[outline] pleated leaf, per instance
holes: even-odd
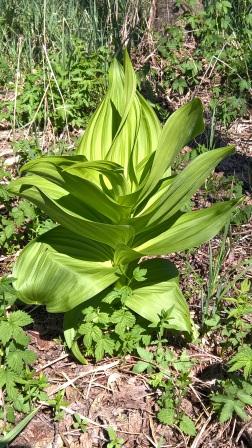
[[[162,311],[169,311],[169,318],[168,322],[169,328],[186,332],[190,334],[192,330],[191,320],[187,303],[180,290],[178,284],[178,272],[174,265],[166,260],[155,259],[146,261],[140,264],[141,268],[147,269],[147,280],[141,284],[141,288],[137,282],[132,284],[133,293],[125,301],[126,306],[144,318],[154,323],[158,323],[160,319]]]
[[[194,138],[202,132],[204,128],[202,104],[200,100],[196,98],[182,107],[181,107],[169,117],[164,127],[160,136],[153,163],[150,173],[141,193],[141,198],[144,199],[155,187],[166,171],[172,164],[179,151]]]
[[[159,121],[156,115],[148,103],[136,90],[136,77],[127,52],[125,52],[124,65],[124,73],[119,63],[114,60],[110,68],[109,85],[109,89],[102,103],[91,120],[90,124],[85,132],[77,152],[79,154],[83,154],[90,160],[104,159],[115,162],[124,167],[124,174],[130,181],[130,191],[134,190],[138,185],[144,165],[140,165],[143,160],[147,160],[150,155],[156,148],[161,129]]]
[[[63,169],[70,166],[74,163],[80,162],[84,162],[88,159],[82,155],[76,155],[72,156],[68,155],[70,156],[44,156],[33,159],[29,161],[22,166],[20,170],[21,173],[25,173],[29,171],[32,171],[35,166],[39,164],[43,161],[49,162],[55,166],[56,166]]]
[[[227,201],[222,203],[218,203],[206,209],[185,213],[169,226],[168,230],[162,233],[156,237],[147,241],[143,244],[134,248],[138,252],[144,255],[160,255],[180,251],[198,246],[204,242],[209,240],[217,234],[225,224],[230,217],[239,200],[234,200],[232,201]]]
[[[144,226],[148,225],[149,226],[158,225],[166,220],[180,210],[187,200],[189,200],[202,184],[207,177],[220,162],[223,159],[234,152],[234,148],[230,146],[210,151],[199,156],[194,160],[180,173],[176,177],[168,189],[166,189],[156,202],[149,207],[146,211],[137,217],[132,219],[132,223],[137,233],[140,233]]]
[[[29,200],[42,209],[54,220],[69,230],[80,235],[109,245],[115,248],[117,244],[126,243],[132,240],[134,235],[134,231],[132,227],[128,225],[119,225],[109,224],[109,221],[104,223],[104,216],[99,213],[99,210],[91,209],[88,207],[84,207],[83,203],[78,199],[71,195],[65,190],[54,183],[35,175],[31,175],[17,180],[10,184],[9,191]]]
[[[65,190],[81,202],[90,209],[95,211],[99,210],[99,216],[107,218],[113,222],[119,222],[127,214],[127,208],[119,205],[109,196],[105,194],[100,186],[98,186],[100,174],[104,174],[108,179],[112,179],[113,185],[117,184],[123,188],[124,179],[121,166],[111,162],[107,163],[102,161],[98,162],[87,162],[73,163],[63,170],[49,160],[43,157],[38,159],[31,165],[24,169],[30,173],[35,174],[54,183]],[[35,183],[31,185],[41,188],[42,183],[35,179]],[[78,168],[84,168],[80,173]],[[24,180],[21,182],[25,183],[28,181]],[[29,180],[29,176],[25,178]],[[96,177],[97,182],[94,181]]]
[[[86,156],[88,160],[104,160],[108,151],[117,132],[121,121],[125,104],[124,89],[124,77],[123,70],[120,64],[114,59],[110,67],[109,76],[109,86],[108,91],[104,99],[93,116],[82,138],[79,146],[76,151],[77,154]]]
[[[78,236],[59,226],[45,233],[41,236],[29,243],[21,253],[14,267],[13,275],[16,279],[14,286],[17,291],[19,296],[25,303],[44,304],[49,312],[65,312],[73,308],[91,298],[118,280],[116,271],[111,262],[111,249],[107,246]]]
[[[217,234],[225,224],[230,217],[240,200],[234,200],[232,201],[226,201],[222,203],[218,203],[206,209],[181,214],[174,218],[163,224],[168,228],[164,232],[160,232],[156,237],[152,238],[152,232],[150,231],[136,236],[133,242],[133,247],[129,247],[125,245],[121,245],[117,246],[114,256],[114,260],[116,264],[121,265],[131,262],[145,256],[150,256],[167,255],[170,253],[177,252],[196,247],[209,240]],[[146,241],[139,245],[139,242],[143,239]]]
[[[64,171],[74,175],[82,179],[88,180],[94,183],[100,187],[113,198],[116,199],[127,192],[127,180],[124,176],[123,168],[119,165],[113,162],[107,161],[85,161],[87,162],[74,163],[70,166],[64,169]]]

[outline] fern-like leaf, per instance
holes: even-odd
[[[229,367],[229,372],[233,372],[238,370],[243,369],[244,375],[244,377],[247,381],[248,377],[252,374],[252,348],[246,345],[244,345],[238,352],[235,356],[233,356],[229,362],[230,368]]]

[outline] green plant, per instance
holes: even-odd
[[[220,274],[224,260],[226,256],[228,248],[227,241],[230,225],[229,221],[225,226],[224,232],[222,238],[219,250],[214,258],[211,245],[209,242],[209,275],[207,287],[207,293],[205,299],[203,302],[202,317],[204,322],[206,315],[209,315],[209,306],[210,300],[214,298],[214,303],[212,307],[211,314],[213,315],[216,311],[226,286],[224,282],[220,282]]]
[[[74,128],[79,128],[85,126],[91,114],[95,109],[105,90],[104,74],[106,73],[109,51],[102,47],[91,53],[84,49],[82,44],[79,40],[75,40],[72,44],[72,53],[66,62],[61,55],[55,52],[50,53],[47,56],[49,62],[37,65],[33,68],[32,72],[27,74],[19,90],[16,102],[10,101],[3,102],[3,107],[2,118],[9,121],[13,122],[14,118],[14,110],[16,123],[19,126],[30,124],[35,128],[43,128],[50,124],[57,132],[61,131],[67,126]],[[20,149],[20,142],[17,143]]]
[[[30,340],[23,328],[32,323],[32,319],[29,314],[21,310],[13,310],[13,305],[16,299],[15,292],[11,285],[12,279],[2,277],[0,281],[0,373],[0,387],[4,393],[5,406],[1,412],[3,420],[11,423],[15,423],[15,417],[14,410],[24,413],[29,413],[32,409],[34,401],[38,399],[45,399],[46,395],[43,390],[47,383],[46,379],[43,374],[38,378],[34,378],[34,373],[30,371],[28,367],[36,361],[36,354],[27,348]]]
[[[126,52],[124,71],[115,59],[110,70],[108,92],[93,117],[74,156],[61,156],[43,157],[29,162],[20,170],[27,175],[10,183],[9,191],[32,201],[60,224],[33,241],[23,250],[14,268],[15,285],[18,295],[24,302],[45,304],[49,312],[65,312],[65,336],[68,346],[76,351],[76,327],[81,308],[104,300],[115,289],[126,288],[127,293],[123,305],[154,324],[158,324],[162,310],[169,311],[169,327],[189,335],[194,333],[187,304],[178,286],[178,272],[174,265],[163,259],[148,259],[138,266],[139,260],[144,256],[157,256],[194,247],[209,239],[221,229],[237,204],[237,200],[218,203],[209,208],[191,212],[182,212],[184,205],[204,181],[206,177],[222,159],[233,152],[233,147],[221,148],[202,154],[177,175],[171,175],[171,165],[178,152],[203,130],[202,107],[200,100],[195,99],[176,111],[162,129],[152,109],[136,89],[136,76]],[[133,278],[136,267],[147,269],[148,275],[141,283]]]
[[[243,375],[246,381],[251,375],[252,373],[252,349],[251,347],[247,345],[243,345],[235,355],[230,359],[229,364],[230,365],[229,372],[239,371],[237,370],[243,369]]]
[[[20,166],[30,160],[40,156],[42,155],[42,151],[39,145],[38,139],[36,138],[32,138],[28,140],[27,139],[23,139],[17,140],[12,142],[12,148],[14,153],[18,158],[18,166]]]
[[[224,300],[230,306],[226,306],[224,309],[226,317],[226,324],[222,331],[222,336],[224,339],[223,343],[224,347],[232,345],[233,347],[237,347],[239,345],[243,345],[249,337],[251,329],[251,325],[249,321],[252,311],[251,288],[251,283],[246,277],[240,284],[240,288],[234,288],[235,292],[234,297],[225,297]]]
[[[77,414],[77,413],[73,415],[73,420],[74,420],[73,424],[73,428],[75,429],[79,429],[82,432],[86,432],[87,428],[87,424],[88,424],[86,419],[81,418],[79,414]]]
[[[149,384],[155,389],[160,390],[158,404],[160,408],[157,414],[157,418],[161,423],[169,425],[179,425],[180,430],[185,434],[192,436],[196,434],[196,429],[193,421],[183,410],[181,406],[183,398],[187,396],[191,381],[190,374],[192,365],[193,365],[187,352],[183,350],[180,357],[170,350],[164,348],[160,342],[160,338],[162,338],[163,330],[160,331],[157,350],[154,352],[138,347],[137,352],[141,360],[136,363],[133,369],[134,373],[139,373],[146,372],[149,376]]]
[[[245,421],[249,419],[249,417],[244,408],[248,405],[252,406],[252,384],[238,379],[233,380],[229,379],[220,383],[222,393],[217,392],[217,393],[212,394],[211,399],[214,409],[218,412],[219,420],[222,423],[232,418],[233,414],[236,414],[240,419]]]
[[[63,419],[64,417],[64,409],[61,408],[64,407],[68,405],[68,403],[65,399],[65,390],[63,390],[58,392],[57,392],[52,399],[47,400],[47,404],[50,406],[51,406],[53,413],[53,418],[55,421],[59,421]]]
[[[53,222],[46,217],[39,213],[31,203],[26,200],[17,201],[13,199],[7,190],[4,184],[11,176],[9,172],[0,168],[0,178],[4,183],[0,185],[0,198],[2,201],[1,208],[2,212],[0,218],[0,241],[1,249],[8,254],[22,247],[30,237],[43,233],[43,231],[48,230],[54,226]]]
[[[108,435],[109,439],[109,441],[107,445],[107,448],[119,448],[123,447],[124,443],[124,439],[120,437],[117,436],[116,432],[113,427],[108,427],[107,430]]]
[[[249,97],[251,86],[251,80],[249,74],[251,51],[249,44],[251,40],[251,5],[245,0],[237,2],[217,0],[212,2],[206,2],[205,7],[197,13],[192,13],[189,7],[176,24],[167,28],[162,34],[157,36],[157,49],[161,58],[159,70],[154,69],[150,71],[150,77],[154,82],[154,86],[158,80],[157,88],[159,95],[169,98],[202,89],[206,80],[208,92],[211,96],[210,111],[215,115],[215,119],[222,122],[225,126],[229,126],[236,118],[245,114],[249,104]]]
[[[236,287],[236,283],[240,278],[242,274],[237,274],[231,283],[228,279],[227,284],[223,285],[221,299],[218,303],[217,307],[215,306],[211,315],[210,315],[205,319],[204,323],[208,332],[220,332],[221,338],[221,346],[225,349],[229,350],[241,345],[243,348],[243,344],[248,340],[251,331],[250,316],[252,312],[251,291],[251,282],[246,278],[240,282],[240,286]],[[233,297],[227,297],[226,295],[229,290],[233,290]],[[249,262],[247,269],[251,268]]]
[[[37,413],[39,411],[39,407],[38,407],[33,410],[20,421],[19,421],[16,426],[9,431],[2,437],[0,439],[0,448],[5,448],[9,444],[18,436]]]

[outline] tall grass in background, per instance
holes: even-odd
[[[124,46],[139,41],[146,26],[151,2],[147,0],[0,0],[0,86],[14,91],[15,99],[3,105],[0,117],[12,125],[14,132],[17,127],[23,126],[30,130],[52,128],[59,132],[64,129],[85,127],[89,114],[94,111],[104,92],[104,75],[106,74],[109,60],[116,52],[117,56]]]
[[[85,127],[89,115],[96,107],[104,93],[104,81],[109,61],[114,54],[118,55],[125,45],[137,47],[148,28],[151,12],[152,0],[0,0],[0,88],[5,91],[14,90],[15,101],[4,104],[0,110],[0,119],[12,124],[13,129],[21,126],[43,129],[48,125],[59,131],[66,127],[74,128]],[[169,32],[176,27],[175,33],[154,32],[153,48],[146,51],[147,61],[151,51],[160,53],[162,58],[161,65],[166,67],[161,79],[156,69],[152,72],[159,80],[154,82],[162,83],[182,95],[189,89],[193,89],[200,82],[199,73],[204,77],[202,61],[209,61],[209,73],[221,73],[222,85],[216,87],[211,105],[214,111],[218,105],[220,112],[215,116],[225,124],[229,123],[241,112],[246,111],[247,92],[251,85],[249,75],[249,42],[252,38],[251,25],[251,4],[249,0],[205,0],[202,14],[184,13],[184,19],[172,27],[168,27]],[[188,56],[184,49],[185,23],[197,43],[195,51]],[[181,51],[171,51],[177,44]],[[165,54],[160,50],[165,46]],[[182,37],[180,43],[178,32]],[[159,44],[163,38],[164,44]]]
[[[150,0],[43,0],[0,0],[0,44],[5,60],[15,66],[20,45],[22,46],[21,64],[31,68],[36,64],[40,62],[43,54],[42,45],[46,44],[51,51],[60,52],[63,60],[72,52],[73,40],[80,39],[86,51],[94,51],[101,46],[113,46],[118,50],[123,40],[127,40],[142,27],[150,5]]]

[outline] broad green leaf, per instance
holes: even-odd
[[[85,133],[77,151],[78,154],[85,154],[89,160],[95,160],[104,159],[118,163],[124,167],[124,171],[131,181],[131,189],[138,185],[144,167],[142,161],[147,159],[156,148],[161,128],[159,121],[154,112],[147,102],[136,90],[136,79],[134,71],[127,52],[125,52],[124,63],[124,73],[119,63],[115,60],[111,65],[109,77],[109,89],[102,103],[96,112]]]
[[[113,199],[108,196],[94,183],[84,178],[84,177],[80,180],[76,175],[69,173],[69,170],[61,170],[49,162],[42,158],[41,162],[33,165],[34,166],[28,171],[36,176],[30,175],[17,181],[14,181],[12,185],[29,185],[37,188],[49,197],[49,199],[57,199],[70,196],[76,207],[83,209],[83,216],[85,216],[85,210],[89,211],[87,217],[91,217],[91,219],[107,222],[111,221],[116,223],[120,221],[123,217],[128,215],[128,208],[118,205]],[[59,198],[55,195],[55,191],[52,192],[51,188],[51,184],[59,187],[58,194],[62,193]],[[109,169],[112,172],[119,168],[114,166]],[[99,176],[100,168],[97,173]]]
[[[82,179],[92,182],[101,188],[101,176],[109,181],[110,185],[112,188],[111,192],[113,193],[117,192],[117,195],[126,193],[126,180],[123,174],[123,167],[113,162],[107,161],[87,161],[85,157],[81,156],[69,157],[69,159],[72,159],[71,163],[64,163],[64,156],[61,164],[59,160],[49,156],[50,157],[41,157],[33,161],[29,162],[22,168],[22,172],[36,174],[55,182],[60,186],[67,187],[61,174],[67,172]]]
[[[216,204],[209,208],[182,214],[177,214],[155,229],[150,229],[149,232],[145,230],[136,236],[132,244],[133,248],[126,245],[117,245],[114,255],[114,263],[119,266],[133,261],[139,259],[143,256],[156,255],[163,255],[196,247],[215,236],[227,222],[239,200],[234,200]],[[161,229],[167,227],[166,231],[157,232],[157,229]],[[152,235],[159,234],[153,238]]]
[[[66,228],[75,233],[81,236],[87,237],[114,247],[118,244],[127,242],[132,239],[134,232],[133,228],[128,225],[116,225],[95,221],[98,217],[99,211],[95,214],[82,204],[78,199],[68,194],[64,189],[45,179],[40,178],[39,176],[32,175],[20,179],[12,183],[9,190],[29,200],[42,209],[52,218]],[[30,185],[36,185],[36,187],[30,187]]]
[[[141,253],[138,252],[132,249],[129,246],[121,244],[119,245],[117,245],[117,246],[114,253],[114,264],[117,266],[121,266],[121,268],[124,264],[128,265],[127,264],[135,260],[139,260],[142,256]]]
[[[88,160],[104,160],[119,127],[123,113],[124,105],[125,107],[124,88],[124,74],[121,66],[115,58],[110,66],[109,77],[109,89],[104,99],[93,116],[82,138],[79,146],[76,152],[77,154],[86,156]]]
[[[133,182],[134,173],[129,169],[128,164],[132,150],[134,146],[137,136],[141,113],[141,109],[140,104],[136,95],[136,77],[130,60],[127,51],[125,51],[124,56],[124,99],[124,105],[123,112],[120,123],[109,150],[106,155],[106,160],[111,160],[123,166],[126,174],[129,173],[129,177]],[[124,150],[122,151],[121,149],[123,144]]]
[[[167,254],[199,246],[199,245],[215,236],[225,224],[239,201],[235,200],[216,204],[206,209],[185,213],[169,226],[167,231],[154,238],[149,240],[141,245],[134,248],[134,250],[143,255],[158,255]]]
[[[130,190],[133,191],[138,185],[144,165],[141,164],[142,161],[147,159],[157,146],[158,139],[161,129],[158,119],[144,98],[140,94],[136,92],[136,78],[129,58],[126,51],[124,65],[125,73],[124,88],[125,106],[119,128],[109,151],[106,156],[106,160],[112,160],[118,163],[124,167],[125,176],[129,178],[131,183]]]
[[[152,192],[150,196],[148,197],[143,201],[138,204],[138,197],[136,194],[135,197],[132,195],[134,200],[133,204],[134,210],[134,216],[137,216],[140,212],[143,214],[154,204],[163,196],[166,190],[170,187],[174,180],[176,176],[176,175],[173,174],[160,180],[156,187]],[[123,199],[122,204],[126,203],[125,199],[127,198],[126,194]]]
[[[71,350],[72,353],[77,360],[82,364],[88,364],[88,362],[84,356],[83,355],[81,351],[77,342],[78,341],[73,341],[71,345],[70,346],[68,345]],[[67,330],[65,333],[64,331],[64,335],[66,338],[66,334],[68,334]]]
[[[87,361],[81,352],[77,342],[75,339],[77,335],[77,330],[84,317],[83,312],[84,308],[82,304],[65,313],[64,316],[63,327],[65,340],[69,349],[70,349],[75,357],[79,362],[83,364],[87,364]]]
[[[148,277],[143,287],[139,287],[139,282],[131,282],[132,294],[125,301],[126,306],[144,318],[154,323],[158,324],[162,310],[170,310],[170,319],[168,323],[169,328],[184,331],[190,334],[192,331],[192,326],[188,306],[178,286],[178,274],[174,265],[166,260],[158,259],[153,259],[142,262],[139,266],[148,269]]]
[[[150,173],[144,186],[140,194],[140,198],[143,199],[153,190],[166,171],[172,164],[176,156],[181,149],[194,138],[201,133],[204,129],[202,103],[198,98],[192,100],[192,101],[181,107],[169,117],[161,133]]]
[[[147,225],[149,226],[158,225],[174,215],[199,188],[206,178],[220,161],[227,156],[233,153],[234,149],[233,147],[226,147],[224,148],[216,149],[202,154],[190,163],[182,172],[177,175],[169,188],[165,190],[164,194],[144,213],[135,218],[132,219],[132,224],[138,233],[141,233],[143,227]]]
[[[45,233],[33,241],[22,251],[14,268],[14,276],[17,280],[15,281],[14,286],[22,300],[27,303],[35,303],[44,304],[49,312],[64,312],[73,308],[94,296],[112,284],[117,280],[116,270],[112,265],[110,259],[110,250],[105,246],[72,233],[60,227],[57,227]]]
[[[140,182],[144,169],[146,162],[150,157],[152,153],[156,150],[160,134],[162,129],[158,119],[154,111],[147,101],[137,92],[137,96],[140,103],[141,109],[141,114],[139,127],[136,141],[133,149],[131,153],[131,158],[130,163],[133,164],[138,183]]]
[[[127,188],[127,181],[124,175],[123,168],[119,164],[109,161],[91,161],[87,162],[78,162],[73,164],[63,170],[83,179],[91,181],[102,187],[105,192],[110,194],[112,197],[116,198],[120,195],[126,194]]]
[[[35,169],[36,165],[41,164],[41,162],[51,163],[52,164],[63,169],[68,167],[75,163],[85,162],[88,159],[82,155],[76,155],[72,156],[68,155],[69,156],[44,156],[33,159],[29,161],[22,166],[20,170],[21,173],[26,173]]]

